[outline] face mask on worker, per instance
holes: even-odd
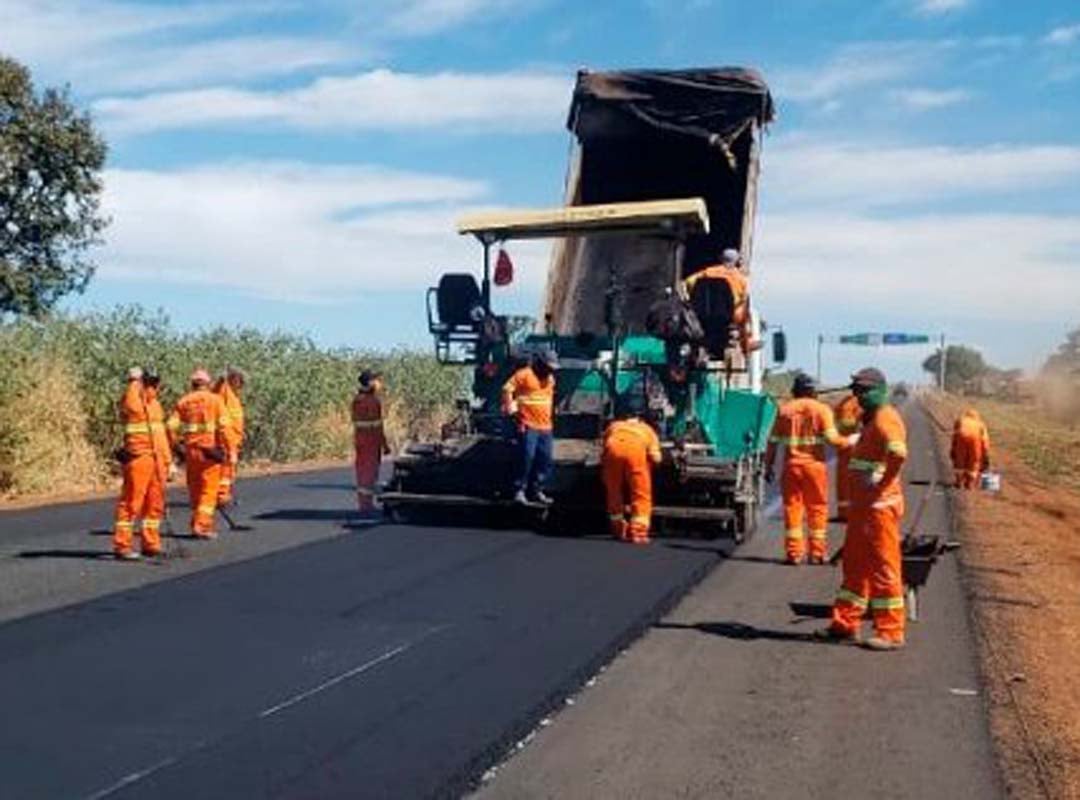
[[[888,400],[888,388],[885,384],[860,392],[857,396],[860,407],[867,411],[874,411],[886,404]]]

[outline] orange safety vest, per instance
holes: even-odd
[[[352,403],[352,419],[355,437],[377,435],[381,438],[384,436],[384,427],[381,402],[375,390],[359,390]]]
[[[226,417],[224,404],[220,396],[205,388],[192,390],[178,401],[175,409],[168,422],[168,428],[170,437],[174,443],[181,442],[187,447],[215,447],[224,440],[222,420]]]
[[[773,445],[786,447],[786,463],[790,464],[814,461],[825,462],[825,444],[838,444],[839,438],[832,411],[826,404],[808,396],[791,400],[783,404],[775,421],[770,441]]]
[[[876,411],[870,421],[865,423],[858,442],[852,452],[849,467],[850,472],[880,477],[885,473],[887,460],[890,455],[906,459],[907,455],[906,428],[899,412],[892,405],[885,405]],[[898,474],[888,484],[874,486],[874,506],[902,505],[904,497],[900,478]],[[852,496],[853,504],[858,504],[861,497],[865,498],[865,482],[854,481]]]
[[[722,280],[728,283],[733,299],[733,323],[741,325],[746,323],[748,317],[749,283],[745,274],[737,268],[726,265],[713,265],[702,269],[687,277],[683,282],[688,295],[692,295],[694,287],[700,280]]]
[[[857,399],[853,394],[849,394],[834,407],[834,415],[838,432],[843,435],[850,435],[858,432],[861,425],[862,411]]]
[[[223,380],[215,393],[222,398],[225,413],[221,421],[223,428],[223,437],[227,448],[233,452],[238,452],[244,439],[245,421],[243,405],[239,396],[227,380]]]
[[[138,381],[129,381],[119,405],[120,418],[123,426],[124,442],[124,449],[132,456],[156,455],[166,464],[170,462],[170,451],[166,430],[164,413],[154,388],[145,387]]]
[[[652,427],[640,419],[632,418],[621,420],[616,420],[609,424],[604,433],[603,440],[604,451],[618,452],[624,454],[633,449],[639,449],[654,464],[660,463],[662,455],[659,438]]]
[[[524,367],[515,372],[502,388],[504,409],[516,414],[521,424],[528,429],[544,432],[553,430],[553,411],[555,387],[555,375],[550,375],[542,382],[531,367]]]

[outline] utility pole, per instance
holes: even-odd
[[[938,378],[940,391],[945,392],[946,366],[947,359],[946,342],[946,338],[944,333],[942,333],[940,339],[939,362]]]
[[[816,380],[818,385],[821,386],[822,376],[822,349],[824,341],[824,336],[820,333],[817,338],[816,372]]]

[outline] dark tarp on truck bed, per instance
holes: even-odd
[[[604,72],[579,71],[567,127],[582,140],[667,133],[707,139],[717,137],[728,145],[751,120],[762,126],[774,119],[774,106],[767,86],[757,71],[741,68],[678,70],[639,70]]]

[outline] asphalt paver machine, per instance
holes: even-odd
[[[484,520],[541,518],[565,534],[603,530],[605,517],[600,473],[601,436],[620,400],[629,402],[654,421],[663,444],[664,461],[654,472],[654,528],[741,539],[753,532],[763,499],[763,454],[777,405],[762,389],[763,352],[742,347],[731,320],[731,297],[694,305],[680,292],[684,277],[718,259],[723,248],[739,248],[748,277],[761,130],[773,113],[767,88],[755,73],[737,69],[579,73],[569,124],[578,141],[567,178],[567,205],[549,210],[496,212],[460,220],[458,233],[475,237],[483,250],[479,272],[445,273],[427,295],[428,323],[439,361],[454,369],[471,368],[471,391],[439,441],[413,444],[396,461],[381,500],[391,516],[454,520],[469,510]],[[516,452],[514,422],[500,412],[501,389],[513,372],[539,351],[557,352],[554,471],[548,491],[556,500],[550,508],[513,506],[511,485]],[[554,239],[542,317],[531,332],[514,331],[492,303],[492,257],[495,249],[518,239]],[[702,328],[719,325],[731,330],[730,347],[703,346]],[[765,324],[751,305],[746,339],[761,341]],[[782,361],[782,333],[774,338],[774,359]]]

